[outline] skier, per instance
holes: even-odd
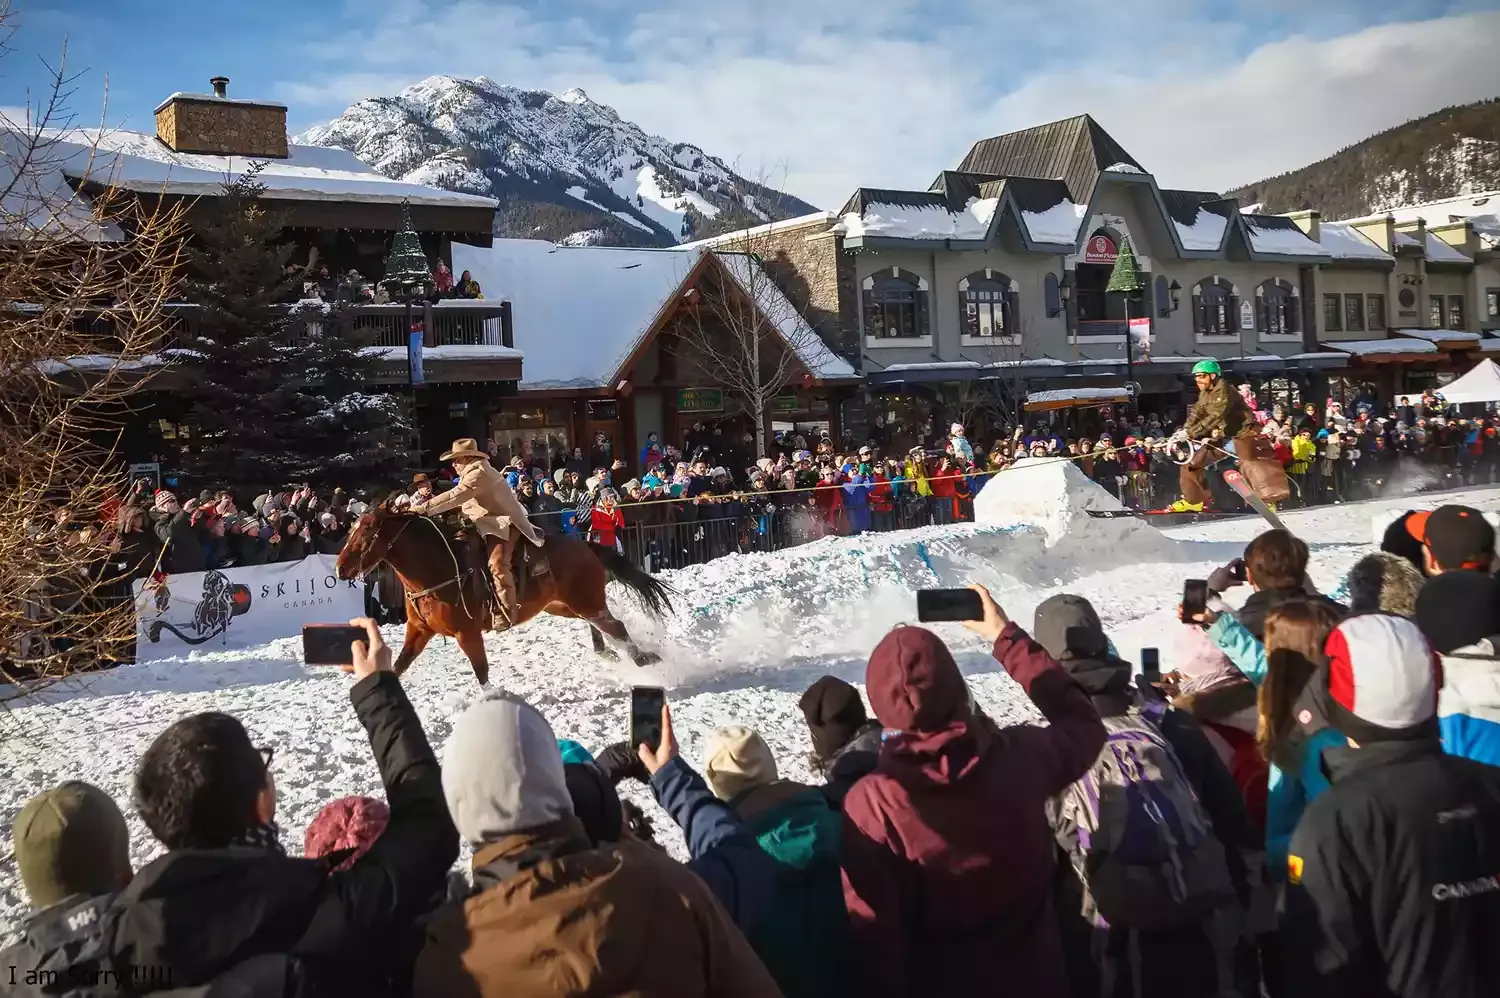
[[[1172,512],[1202,512],[1210,496],[1205,474],[1205,468],[1234,450],[1249,454],[1248,439],[1258,432],[1253,417],[1242,396],[1222,378],[1222,368],[1217,360],[1208,359],[1197,362],[1192,370],[1198,394],[1185,423],[1174,437],[1203,443],[1178,473],[1182,497],[1169,507]]]

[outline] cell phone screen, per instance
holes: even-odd
[[[920,622],[944,622],[982,620],[984,616],[983,603],[978,593],[969,589],[924,589],[917,592],[917,617]]]
[[[1158,682],[1161,677],[1159,648],[1141,648],[1141,673],[1147,682]]]
[[[659,747],[662,734],[661,718],[665,700],[665,690],[657,687],[632,687],[631,694],[630,738],[628,743],[632,749],[643,743],[654,751]]]
[[[363,627],[329,624],[304,625],[302,633],[304,664],[328,666],[352,664],[351,643],[355,641],[368,642],[367,634]]]
[[[1190,580],[1185,581],[1182,602],[1182,621],[1186,623],[1191,621],[1194,616],[1202,612],[1206,607],[1208,589],[1206,580]]]

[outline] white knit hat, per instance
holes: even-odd
[[[747,727],[735,725],[717,729],[709,736],[705,750],[704,776],[715,795],[722,800],[731,800],[746,790],[776,781],[779,777],[775,758],[766,742],[756,731]]]
[[[470,706],[454,724],[443,748],[442,785],[450,814],[463,839],[476,847],[511,833],[546,824],[574,814],[561,756],[554,732],[544,717],[525,701],[506,693],[494,693]]]
[[[954,422],[950,427],[950,435],[962,435],[964,432],[963,424]]]

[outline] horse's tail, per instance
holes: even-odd
[[[672,589],[652,575],[637,566],[611,547],[588,541],[588,546],[611,577],[635,593],[652,616],[659,619],[674,610],[670,598],[675,593]]]
[[[153,621],[148,627],[148,638],[153,643],[159,642],[162,630],[169,631],[185,643],[191,645],[197,645],[202,644],[224,633],[227,628],[227,624],[208,634],[197,637],[189,637],[171,623],[163,621]]]

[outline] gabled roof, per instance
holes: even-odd
[[[942,242],[957,241],[979,243],[989,238],[995,219],[1004,200],[1004,191],[1002,186],[993,195],[985,197],[973,196],[957,207],[950,207],[949,199],[943,193],[859,189],[840,211],[843,233],[847,239],[862,241],[867,238],[908,240],[915,242]]]
[[[928,188],[929,192],[943,195],[950,209],[955,210],[961,209],[970,199],[997,195],[981,193],[986,185],[1004,181],[1004,177],[995,175],[970,173],[944,170]]]
[[[1060,179],[1065,183],[1073,201],[1083,203],[1091,198],[1100,174],[1114,165],[1122,165],[1144,173],[1144,168],[1090,116],[1086,114],[981,140],[973,146],[959,167],[959,171],[1009,177]]]
[[[1319,243],[1313,241],[1290,217],[1272,215],[1251,215],[1237,214],[1238,222],[1244,227],[1252,257],[1256,259],[1279,258],[1291,258],[1299,261],[1306,260],[1328,261],[1332,258]]]
[[[1337,222],[1321,222],[1320,227],[1320,241],[1324,249],[1336,260],[1378,261],[1388,263],[1394,263],[1394,256],[1383,249],[1352,224]]]
[[[1216,192],[1161,189],[1162,202],[1184,250],[1190,252],[1219,252],[1223,247],[1238,210],[1238,203],[1233,199],[1226,199]]]

